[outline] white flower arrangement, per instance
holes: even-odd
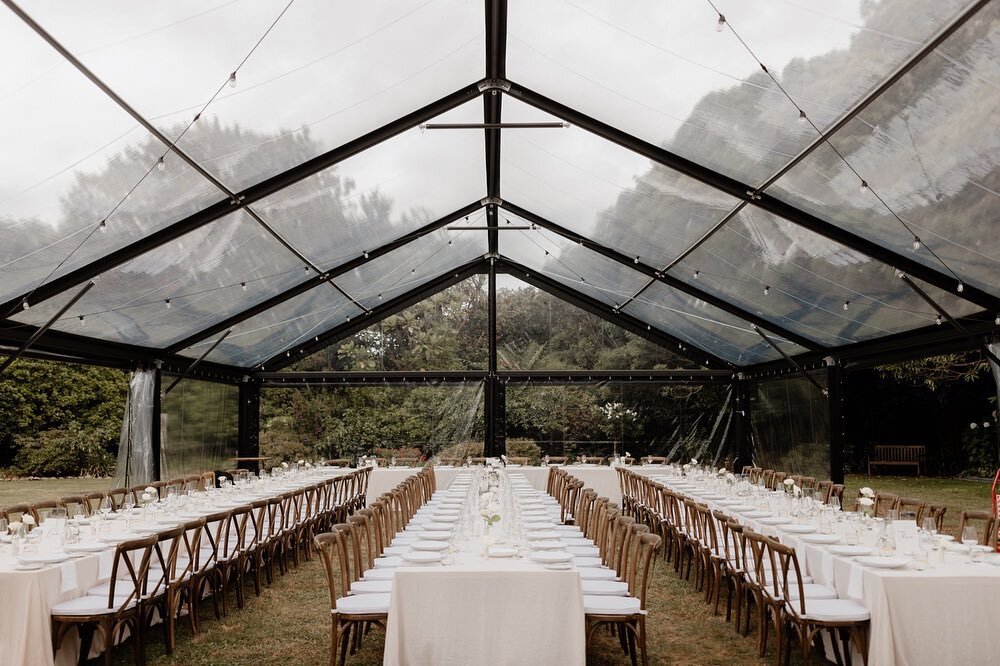
[[[859,491],[862,497],[869,498],[874,498],[875,492],[869,487],[862,487]]]
[[[696,458],[692,458],[690,462],[690,463],[692,466],[696,466],[698,465],[698,461]]]
[[[631,457],[631,454],[627,451],[624,452],[624,457],[627,458]]]
[[[223,483],[228,480],[228,477],[224,476],[226,475],[221,475],[216,479],[221,483]]]
[[[18,521],[14,521],[9,523],[8,527],[11,533],[15,533],[20,530],[22,526],[22,522]]]
[[[281,466],[283,469],[288,469],[289,466],[287,462],[283,462],[282,461]]]
[[[144,489],[145,494],[146,493],[152,494],[156,494],[157,492],[155,488],[151,486],[149,486]]]
[[[35,520],[33,516],[29,514],[23,514],[21,518],[22,521],[25,526],[31,526],[35,524]]]
[[[304,465],[305,462],[304,459],[301,459],[297,461],[297,464],[302,465]]]
[[[691,465],[689,464],[684,464],[681,468],[685,471],[689,471],[691,467]]]
[[[867,508],[874,506],[874,499],[869,497],[865,496],[858,499],[858,503],[862,506]]]
[[[802,491],[801,487],[798,485],[793,485],[792,488],[793,493],[795,497],[799,497],[801,495]]]
[[[726,475],[727,471],[728,470],[724,467],[720,467],[718,470],[718,476],[722,476]]]
[[[795,485],[794,479],[788,478],[783,481],[783,482],[785,486],[790,488]]]
[[[147,503],[151,501],[152,501],[152,496],[149,492],[144,492],[141,496],[142,503],[143,502]]]

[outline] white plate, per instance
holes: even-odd
[[[939,534],[935,536],[937,540],[943,542],[949,542],[954,541],[955,537],[948,535],[943,534]]]
[[[700,496],[704,499],[709,500],[720,500],[725,499],[725,495],[710,494],[706,494],[708,495],[704,495]]]
[[[726,510],[737,513],[741,513],[752,512],[756,508],[752,505],[737,505],[729,506]]]
[[[542,530],[538,531],[530,532],[525,535],[526,539],[533,541],[540,540],[558,539],[561,535],[559,532],[552,530]]]
[[[551,530],[558,526],[550,521],[533,521],[525,521],[523,524],[524,529],[530,531]]]
[[[451,531],[455,527],[451,524],[442,522],[429,522],[422,525],[422,526],[425,531]]]
[[[503,558],[512,557],[516,554],[514,548],[503,546],[491,546],[489,549],[489,556],[495,558]]]
[[[831,554],[850,557],[853,556],[862,556],[869,555],[873,552],[873,548],[861,545],[835,545],[828,549]]]
[[[761,518],[759,522],[765,525],[775,526],[780,525],[784,525],[792,523],[793,519],[786,517],[774,516],[776,517]]]
[[[893,569],[903,567],[910,561],[909,558],[899,557],[860,556],[855,558],[854,561],[865,566]]]
[[[419,534],[420,540],[446,541],[451,538],[451,531],[424,531]]]
[[[64,551],[68,553],[80,553],[99,552],[108,549],[108,545],[103,543],[93,542],[80,542],[82,543],[68,544],[64,544]]]
[[[26,571],[36,570],[41,569],[44,565],[40,563],[17,563],[14,568],[17,570]]]
[[[457,523],[461,518],[457,515],[445,515],[438,513],[432,517],[434,522],[441,523]]]
[[[755,519],[768,518],[773,516],[772,512],[764,510],[756,510],[742,514],[746,518]]]
[[[828,545],[840,543],[841,539],[841,536],[834,534],[807,534],[802,537],[802,541],[807,543]]]
[[[532,549],[541,550],[558,550],[563,548],[566,546],[561,540],[553,539],[551,540],[535,541],[530,544]]]
[[[742,500],[729,499],[731,500],[722,500],[718,502],[719,505],[724,506],[735,506],[742,505]]]
[[[404,554],[402,557],[406,562],[417,564],[426,564],[440,562],[443,557],[441,553],[433,552],[418,551]]]
[[[411,548],[418,551],[442,551],[447,549],[450,545],[445,541],[433,541],[435,540],[425,541],[421,540],[410,544]]]
[[[545,564],[566,563],[572,561],[573,556],[567,552],[561,551],[542,551],[531,554],[531,560]]]
[[[793,534],[810,534],[817,531],[817,527],[811,525],[791,524],[779,526],[781,531]]]
[[[53,564],[68,560],[69,556],[66,552],[59,552],[57,553],[18,554],[18,562],[22,564]]]

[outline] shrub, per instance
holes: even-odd
[[[18,474],[28,476],[109,476],[114,472],[116,461],[108,448],[117,433],[111,433],[100,430],[81,429],[74,422],[67,427],[39,432],[33,435],[17,436],[18,451],[14,459],[13,470]]]
[[[442,449],[436,454],[443,459],[459,459],[464,460],[469,457],[482,457],[484,450],[484,442],[464,441]]]
[[[424,456],[422,452],[418,447],[407,447],[389,448],[377,447],[373,450],[376,457],[382,458],[389,460],[393,458],[414,458],[418,460],[423,460]]]
[[[508,456],[517,457],[525,457],[529,459],[529,464],[536,465],[541,461],[542,454],[540,448],[533,439],[527,438],[511,438],[506,441],[506,450]]]
[[[280,463],[314,458],[317,454],[308,448],[297,435],[277,429],[260,432],[260,456],[270,456],[270,460],[266,461],[266,466],[272,466]]]

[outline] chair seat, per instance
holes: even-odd
[[[580,567],[586,568],[603,566],[603,562],[600,557],[579,556],[573,557],[573,565]]]
[[[802,586],[804,594],[807,600],[815,599],[820,600],[837,599],[838,596],[836,590],[824,585],[813,583],[808,584],[804,583]],[[799,597],[799,586],[789,584],[788,599],[797,600]]]
[[[858,603],[847,599],[811,599],[807,597],[805,606],[807,619],[825,622],[862,622],[870,619],[870,613],[865,607]],[[787,603],[786,605],[789,610],[797,614],[800,609],[798,604]]]
[[[587,614],[610,615],[629,615],[641,612],[641,605],[638,598],[625,596],[583,595],[584,612]]]
[[[602,567],[594,567],[590,568],[581,568],[578,572],[581,580],[617,580],[617,576],[614,570]]]
[[[395,568],[382,568],[380,569],[370,569],[364,572],[363,578],[367,581],[381,581],[388,580],[390,581],[394,579],[395,572]]]
[[[411,547],[408,545],[395,545],[384,548],[383,554],[387,556],[393,556],[402,555],[411,551]]]
[[[342,615],[383,614],[388,614],[391,594],[361,594],[338,598],[336,604],[336,611],[331,611]]]
[[[613,580],[581,580],[581,587],[583,595],[616,596],[628,596],[628,585],[626,582]]]
[[[594,546],[567,546],[566,551],[575,556],[600,558],[600,550]]]
[[[578,537],[562,536],[561,539],[567,546],[573,547],[594,546],[593,541],[584,537]]]
[[[350,590],[351,594],[387,594],[392,592],[393,582],[391,578],[386,580],[363,580],[352,583]]]
[[[122,610],[134,607],[136,603],[134,599],[125,604],[123,597],[120,601],[116,597],[116,605],[113,609],[108,609],[107,594],[103,598],[92,596],[85,596],[59,603],[52,607],[50,613],[55,616],[85,616],[115,613]]]

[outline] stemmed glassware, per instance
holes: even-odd
[[[113,510],[112,503],[110,497],[106,496],[102,498],[99,508],[99,511],[106,519]]]
[[[969,562],[975,561],[975,550],[979,543],[979,538],[975,526],[969,525],[965,525],[961,535],[961,543],[969,548]]]

